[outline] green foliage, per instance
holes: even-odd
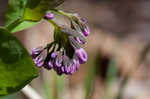
[[[41,20],[44,16],[46,11],[48,10],[49,6],[50,0],[38,0],[38,3],[37,0],[30,0],[27,4],[26,9],[25,7],[25,11],[23,17],[24,20],[28,20],[37,21]],[[37,3],[32,3],[35,2]]]
[[[113,57],[112,57],[109,63],[109,66],[107,71],[106,80],[106,93],[104,97],[104,99],[113,99],[113,96],[111,90],[112,83],[117,79],[118,69],[117,65]]]
[[[92,86],[95,84],[93,82],[95,81],[96,73],[96,67],[95,62],[92,58],[88,59],[91,60],[87,63],[89,63],[88,68],[88,73],[85,83],[85,99],[90,99],[91,98],[90,95],[92,88]],[[93,68],[93,66],[94,66],[94,67]]]
[[[65,1],[63,0],[29,0],[26,6],[25,11],[23,17],[24,20],[28,20],[37,21],[41,20],[44,16],[46,12],[48,9],[52,9],[56,7]]]
[[[0,27],[0,73],[0,96],[9,95],[7,94],[13,93],[20,90],[22,88],[27,84],[33,79],[38,76],[38,71],[33,62],[31,58],[28,53],[22,45],[11,33],[20,31],[28,28],[38,23],[44,16],[47,10],[52,9],[63,3],[64,0],[8,0],[8,4],[6,13],[5,27],[7,29]]]
[[[62,3],[63,3],[64,0],[9,0],[8,7],[6,14],[6,25],[5,23],[6,28],[13,32],[17,32],[18,31],[23,30],[32,26],[36,24],[36,22],[40,21],[44,16],[47,10],[51,9],[55,7],[56,7]],[[24,28],[23,26],[24,24],[25,26]],[[35,24],[30,24],[33,23]],[[20,24],[21,26],[19,26]],[[23,22],[23,25],[22,24]]]
[[[43,83],[43,88],[45,96],[44,99],[61,99],[62,98],[63,90],[64,92],[65,82],[65,76],[63,75],[61,76],[57,75],[53,70],[53,73],[52,71],[50,75],[55,78],[53,80],[53,82],[51,79],[51,82],[48,82],[46,79],[45,80],[43,75],[43,80],[42,83],[43,81],[42,85]],[[50,87],[52,88],[49,88]]]
[[[34,25],[39,23],[39,22],[25,21],[22,22],[14,28],[12,30],[13,33],[19,31],[23,31],[21,30],[27,29],[33,26]]]
[[[31,58],[28,53],[16,38],[9,32],[3,28],[0,28],[0,74],[0,96],[6,95],[17,91],[24,87],[27,84],[33,79],[38,76],[38,71],[35,66]]]
[[[6,14],[6,18],[5,23],[6,26],[10,24],[19,18],[21,18],[22,14],[23,16],[25,6],[27,1],[28,0],[9,0],[8,3]]]
[[[107,78],[106,81],[108,87],[116,78],[118,71],[117,65],[113,58],[110,60],[109,67],[107,73]]]

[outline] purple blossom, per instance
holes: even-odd
[[[42,48],[43,47],[39,47],[37,48],[33,48],[33,49],[31,54],[32,58],[36,58],[37,55],[41,52]]]
[[[55,64],[55,66],[60,67],[61,67],[61,63],[59,59],[56,59]]]
[[[60,67],[54,67],[53,69],[55,70],[58,75],[62,75],[63,72],[62,71]]]
[[[74,59],[73,61],[75,69],[76,72],[79,68],[79,64],[80,65],[78,60]]]
[[[88,26],[87,25],[85,29],[84,27],[84,31],[82,33],[85,35],[83,36],[88,36],[90,34],[90,30]]]
[[[84,44],[86,42],[83,42],[83,41],[78,38],[80,37],[75,37],[75,40],[80,44]]]
[[[51,58],[56,58],[57,55],[54,51],[51,55]]]
[[[43,67],[42,66],[44,63],[44,61],[41,62],[36,64],[38,68],[39,67]]]
[[[86,62],[88,57],[86,51],[82,48],[78,49],[76,49],[76,53],[78,57],[80,65],[81,64],[87,63]]]
[[[80,19],[84,25],[85,24],[87,23],[85,19],[83,18]]]
[[[39,48],[33,48],[32,53],[33,54],[38,54],[41,49]]]
[[[53,68],[53,64],[50,60],[48,63],[48,65],[49,69]]]
[[[53,69],[58,75],[66,74],[67,75],[71,75],[78,71],[80,64],[82,64],[86,63],[88,57],[86,51],[79,45],[84,44],[85,44],[86,40],[85,37],[89,35],[90,34],[90,30],[86,23],[85,19],[81,18],[78,14],[73,14],[75,15],[71,17],[72,19],[72,24],[71,28],[66,27],[58,25],[59,28],[54,27],[56,31],[54,32],[55,36],[54,41],[54,42],[48,44],[43,48],[44,47],[35,48],[33,49],[31,55],[37,67],[44,67],[44,68],[49,70]],[[45,15],[45,19],[49,20],[54,18],[54,14],[52,13],[48,13]],[[57,33],[60,32],[60,34],[59,35],[55,34],[56,33]],[[70,34],[68,35],[63,35],[65,34]],[[53,21],[52,19],[51,21]]]
[[[45,19],[50,19],[50,20],[54,18],[54,14],[52,13],[47,13],[46,12]]]
[[[63,61],[62,57],[60,53],[58,53],[58,55],[55,60],[55,66],[57,67],[61,67],[62,65],[62,61]]]
[[[76,12],[72,18],[74,21],[78,26],[74,25],[74,27],[78,27],[81,29],[76,28],[74,28],[78,31],[80,31],[80,29],[82,30],[82,34],[85,36],[88,36],[90,34],[90,30],[85,19],[80,17]]]
[[[68,66],[67,69],[67,73],[70,74],[71,67],[70,69],[71,66]]]
[[[75,71],[75,67],[74,66],[70,66],[70,74],[73,74]]]
[[[63,66],[62,65],[61,70],[64,74],[65,70],[65,67]]]
[[[37,67],[42,67],[42,66],[44,63],[43,57],[37,57],[34,59],[34,63],[35,63]]]

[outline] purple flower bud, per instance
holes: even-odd
[[[48,63],[48,66],[50,69],[53,68],[53,64],[50,60]]]
[[[77,61],[76,66],[76,72],[78,70],[80,65],[79,62],[80,61]]]
[[[80,19],[84,25],[85,24],[87,23],[85,19],[83,18]]]
[[[75,39],[78,43],[82,44],[86,43],[84,42],[83,41],[78,38],[80,37],[75,37]]]
[[[63,66],[62,65],[61,69],[64,74],[65,71],[65,67]]]
[[[59,75],[62,75],[62,72],[60,68],[57,70],[57,74]]]
[[[78,13],[74,13],[75,18],[76,17],[79,17],[79,14]]]
[[[73,59],[73,64],[76,64],[77,63],[76,59]]]
[[[73,65],[71,66],[70,67],[70,74],[73,74],[75,71],[75,66]]]
[[[31,54],[32,58],[36,58],[36,57],[40,52],[42,49],[42,47],[37,47],[39,48],[33,48],[32,53]]]
[[[76,49],[76,53],[78,57],[80,65],[81,64],[87,63],[86,62],[88,57],[86,51],[82,48],[78,49]]]
[[[87,25],[84,29],[84,31],[82,33],[85,35],[83,36],[88,36],[90,34],[90,30],[88,26]]]
[[[35,63],[37,67],[41,67],[44,63],[43,57],[36,57],[34,60]]]
[[[55,64],[57,67],[61,67],[62,66],[61,61],[62,63],[61,59],[60,61],[58,57],[55,62]]]
[[[67,72],[69,75],[71,68],[70,67],[72,66],[68,66],[67,68]]]
[[[36,64],[42,61],[42,56],[41,58],[37,57],[34,59],[35,64]]]
[[[33,48],[32,51],[33,54],[38,54],[38,53],[40,50],[40,48]]]
[[[56,67],[53,68],[59,76],[60,75],[63,73],[61,69],[62,68]]]
[[[51,70],[53,68],[50,68],[48,62],[44,62],[43,67],[48,70]]]
[[[86,24],[86,20],[84,18],[80,17],[81,16],[77,13],[74,13],[74,16],[84,24]]]
[[[54,14],[52,13],[46,13],[45,17],[46,19],[50,19],[50,20],[54,18]]]
[[[70,74],[70,66],[64,66],[65,72],[63,73],[67,74]]]
[[[51,55],[51,58],[56,58],[56,56],[57,56],[55,52],[54,51]]]
[[[42,67],[44,63],[44,61],[40,62],[35,65],[38,67]]]
[[[73,58],[74,68],[75,66],[75,70],[76,72],[79,68],[79,61],[74,59]]]

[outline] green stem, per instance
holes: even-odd
[[[19,18],[17,19],[8,25],[4,27],[6,28],[10,31],[11,31],[22,22],[25,21],[20,18]]]
[[[104,99],[113,99],[111,90],[112,82],[116,79],[118,71],[118,69],[117,65],[114,60],[114,58],[112,58],[109,63],[107,74],[106,79],[106,95],[105,93]]]
[[[53,76],[54,74],[53,87],[53,99],[58,99],[58,93],[57,86],[58,88],[57,83],[57,76],[54,72]]]
[[[5,26],[6,29],[10,31],[11,31],[20,24],[25,21],[37,22],[38,21],[27,19],[19,18],[9,24]]]
[[[59,24],[58,24],[52,20],[48,20],[48,22],[52,24],[55,28],[59,28],[60,27]]]
[[[129,75],[125,76],[125,77],[121,82],[121,84],[118,92],[119,92],[117,96],[116,95],[116,99],[122,99],[123,94],[125,86],[126,85],[127,85],[129,79]]]
[[[43,80],[43,86],[45,97],[46,99],[50,99],[49,91],[45,78],[41,79]]]
[[[72,14],[71,13],[67,13],[61,10],[57,9],[52,9],[52,11],[54,11],[58,13],[67,17],[70,18]]]

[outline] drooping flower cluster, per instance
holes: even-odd
[[[56,25],[55,23],[54,38],[54,42],[47,44],[47,46],[46,47],[42,47],[34,48],[31,55],[37,67],[43,67],[49,70],[53,69],[54,70],[56,71],[58,75],[67,74],[67,75],[71,75],[77,71],[78,71],[80,63],[81,64],[87,63],[86,62],[88,57],[86,52],[82,47],[81,49],[80,44],[85,44],[86,40],[84,38],[88,36],[90,32],[85,20],[79,17],[79,15],[75,14],[71,14],[69,17],[70,23],[71,21],[71,28],[66,26],[60,25]],[[45,19],[51,22],[54,16],[52,13],[48,13],[45,15]],[[54,21],[52,22],[53,24],[54,22]]]

